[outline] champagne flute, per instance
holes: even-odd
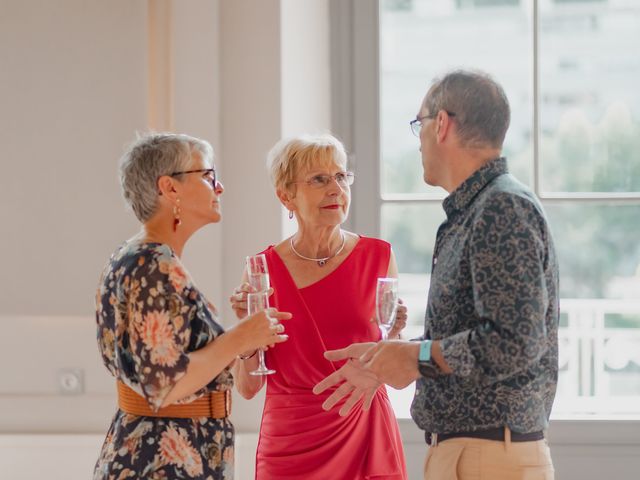
[[[250,256],[246,257],[246,267],[249,283],[253,288],[254,286],[256,292],[268,291],[270,287],[269,275],[266,258],[265,254],[260,254],[258,255]]]
[[[386,340],[395,320],[398,303],[398,282],[397,278],[378,278],[376,290],[376,317],[381,333],[382,339]]]
[[[260,254],[246,257],[246,267],[249,284],[257,291],[254,293],[250,293],[247,298],[248,306],[248,314],[251,315],[269,307],[268,302],[268,291],[270,287],[268,268],[265,254]],[[249,373],[253,375],[266,375],[274,373],[276,371],[266,367],[264,356],[264,350],[259,349],[258,355],[259,361],[259,365],[257,369]]]
[[[263,291],[261,292],[249,293],[247,297],[247,306],[248,314],[252,315],[268,308],[268,291]],[[249,372],[252,375],[266,375],[275,373],[275,370],[266,367],[264,355],[264,350],[260,348],[258,351],[258,356],[259,364],[257,369]]]

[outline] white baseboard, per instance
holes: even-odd
[[[0,437],[0,469],[3,478],[14,480],[38,480],[46,478],[48,480],[86,480],[91,478],[94,467],[105,435],[92,434],[54,435],[43,435],[3,434]]]
[[[90,479],[104,439],[104,434],[0,434],[0,477],[4,479],[19,480],[81,480]],[[258,434],[236,434],[235,480],[253,480],[255,468],[255,456]]]
[[[640,469],[640,433],[636,425],[616,422],[582,422],[581,426],[571,422],[564,425],[560,424],[552,425],[557,442],[553,441],[554,436],[550,435],[550,445],[556,471],[556,478],[560,480],[599,480],[606,478],[621,480],[637,480]],[[104,438],[104,434],[0,434],[0,470],[2,478],[14,480],[86,480],[90,478]],[[235,480],[254,480],[255,455],[258,438],[258,433],[238,433],[236,437]],[[409,478],[420,478],[426,447],[419,430],[408,421],[401,421]],[[568,433],[581,433],[580,437],[569,438]],[[599,438],[607,439],[608,443],[599,442]],[[618,433],[618,441],[613,440]]]

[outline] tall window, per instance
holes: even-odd
[[[375,229],[379,235],[392,243],[399,263],[401,295],[411,310],[407,338],[422,334],[432,252],[437,228],[445,217],[441,203],[447,192],[423,184],[418,140],[410,133],[408,122],[415,117],[428,85],[435,76],[453,68],[476,68],[486,71],[504,86],[512,107],[512,122],[503,148],[513,174],[537,193],[546,209],[560,259],[561,282],[560,377],[554,413],[640,413],[640,87],[640,4],[629,0],[494,0],[380,0],[377,29],[379,42],[378,61],[379,158],[379,175],[370,177],[372,185],[358,187],[378,192],[371,208],[376,209]],[[400,416],[406,415],[411,391],[397,393]],[[357,158],[356,166],[360,181],[363,160]],[[372,121],[357,116],[354,123]]]

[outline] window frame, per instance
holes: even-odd
[[[364,235],[379,236],[381,231],[381,218],[382,206],[387,203],[440,205],[447,193],[443,191],[439,194],[383,194],[381,190],[380,173],[380,75],[379,54],[380,48],[379,27],[380,23],[379,0],[330,0],[332,77],[332,126],[334,131],[344,142],[349,152],[350,167],[357,175],[357,181],[352,188],[353,196],[350,219],[346,227]],[[533,123],[533,161],[531,167],[531,188],[545,206],[569,203],[600,205],[637,205],[640,200],[640,192],[545,192],[541,190],[541,171],[539,145],[540,139],[539,102],[539,0],[532,0],[532,33],[531,40]],[[583,421],[601,420],[612,415],[586,415],[578,413],[574,416],[559,413],[558,418],[573,418]],[[640,414],[615,416],[619,419],[631,420],[640,428]],[[418,162],[418,148],[416,144],[416,157]]]

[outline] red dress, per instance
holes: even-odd
[[[397,423],[384,386],[378,390],[369,411],[363,412],[358,403],[345,418],[338,415],[339,405],[327,413],[320,407],[331,391],[318,395],[312,393],[312,387],[343,364],[334,364],[323,357],[324,351],[341,348],[355,342],[377,341],[381,337],[377,325],[369,321],[374,315],[376,279],[387,275],[391,245],[381,240],[361,237],[351,253],[336,270],[312,285],[298,290],[284,263],[272,246],[265,250],[272,288],[276,291],[270,299],[270,305],[293,314],[293,319],[286,321],[286,331],[290,339],[267,352],[266,363],[277,372],[267,377],[267,389],[256,459],[256,480],[302,479],[307,480],[344,480],[387,479],[399,480],[407,478],[403,448]]]

